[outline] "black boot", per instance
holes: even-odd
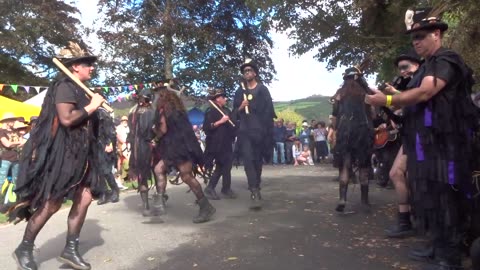
[[[349,184],[344,184],[340,182],[339,189],[339,201],[335,210],[338,212],[343,212],[345,208],[347,195],[348,185]]]
[[[18,268],[22,270],[37,270],[38,268],[34,260],[33,251],[34,245],[33,241],[23,240],[18,247],[17,247],[12,255],[15,260],[17,263]]]
[[[432,244],[431,243],[424,246],[425,247],[411,249],[408,254],[408,257],[413,260],[418,261],[424,262],[431,263],[435,261],[435,250]]]
[[[107,203],[108,202],[107,197],[107,193],[105,192],[103,192],[100,196],[98,200],[97,201],[97,205],[102,205]]]
[[[152,216],[152,212],[151,212],[149,204],[148,191],[141,191],[140,194],[142,201],[143,205],[143,209],[142,214],[145,218],[146,217]]]
[[[472,244],[470,250],[470,255],[472,262],[472,269],[475,270],[480,270],[480,238],[477,238]]]
[[[411,236],[413,236],[415,232],[413,229],[410,219],[410,212],[399,212],[398,214],[398,218],[397,222],[399,222],[394,226],[386,230],[386,236],[390,238],[403,238]]]
[[[250,209],[254,210],[258,210],[262,208],[262,199],[261,194],[259,189],[251,189],[251,200]]]
[[[85,262],[81,256],[78,251],[78,242],[79,244],[78,236],[74,235],[75,236],[68,236],[67,239],[66,245],[62,253],[58,259],[61,262],[67,264],[73,268],[76,269],[83,270],[87,270],[91,269],[91,265],[89,263]]]
[[[208,186],[204,189],[204,193],[207,198],[211,200],[220,200],[220,198],[216,192],[214,188]]]
[[[165,206],[166,197],[167,198],[165,194],[159,194],[157,193],[153,195],[153,206],[152,213],[154,216],[163,215],[166,213]]]
[[[199,212],[198,216],[194,217],[193,222],[194,223],[203,223],[209,221],[213,215],[216,211],[216,209],[209,203],[208,199],[204,196],[199,200],[197,202],[199,206]]]
[[[369,197],[368,192],[369,194],[369,188],[368,184],[366,185],[361,185],[361,204],[363,212],[368,213],[371,211],[371,206],[369,202]]]
[[[110,196],[110,202],[115,203],[119,202],[119,190],[117,187],[116,189],[112,189]]]

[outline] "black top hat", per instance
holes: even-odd
[[[258,66],[251,60],[253,59],[246,59],[244,64],[241,65],[240,70],[243,75],[243,72],[246,67],[250,67],[254,70],[257,75],[258,75],[259,71]]]
[[[363,75],[362,71],[358,67],[354,66],[354,67],[347,68],[343,74],[342,73],[343,77],[344,80],[349,78],[353,78],[356,79]]]
[[[226,95],[223,89],[221,89],[217,88],[217,89],[212,88],[208,90],[208,98],[211,100],[213,100],[220,96],[226,96]]]
[[[66,66],[72,65],[74,63],[78,63],[82,62],[87,63],[92,63],[96,61],[97,60],[97,56],[90,55],[84,50],[76,43],[71,41],[69,41],[69,43],[65,48],[61,49],[59,53],[56,57],[57,58]]]
[[[398,63],[403,60],[406,60],[420,64],[421,64],[422,61],[420,56],[413,50],[406,51],[408,52],[403,53],[396,58],[394,62],[395,66],[398,66]]]
[[[441,12],[437,9],[432,8],[428,7],[426,8],[421,8],[413,10],[407,10],[405,20],[406,25],[407,29],[406,34],[409,34],[413,32],[425,30],[430,31],[428,30],[432,30],[439,29],[442,33],[448,29],[448,24],[441,21],[440,14]]]
[[[140,97],[144,97],[142,98],[149,100],[147,101],[151,101],[153,99],[153,95],[151,91],[148,89],[144,89],[140,91],[138,95]]]

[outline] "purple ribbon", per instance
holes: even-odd
[[[417,161],[424,161],[425,159],[423,147],[421,144],[420,139],[420,137],[418,133],[416,133],[416,144],[415,148],[416,148]]]

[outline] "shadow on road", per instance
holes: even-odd
[[[79,250],[80,254],[84,255],[91,249],[97,246],[100,246],[104,244],[104,240],[101,236],[101,232],[105,229],[99,225],[99,221],[95,219],[87,219],[84,224],[81,235],[80,239]],[[51,259],[58,257],[62,251],[65,245],[67,232],[64,232],[49,240],[39,247],[39,253],[36,257],[38,263],[40,264]]]

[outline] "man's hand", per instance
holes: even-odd
[[[240,111],[244,109],[245,107],[249,105],[249,104],[248,100],[243,100],[239,108]]]
[[[384,91],[385,92],[388,94],[389,94],[393,95],[398,93],[398,90],[396,89],[388,83],[384,83],[386,84],[386,87]]]
[[[380,91],[376,89],[371,89],[374,93],[375,94],[365,96],[365,103],[374,106],[385,106],[386,104],[387,98],[385,94],[384,94]]]
[[[229,119],[230,120],[229,116],[226,115],[222,117],[219,121],[220,124],[226,123]]]

